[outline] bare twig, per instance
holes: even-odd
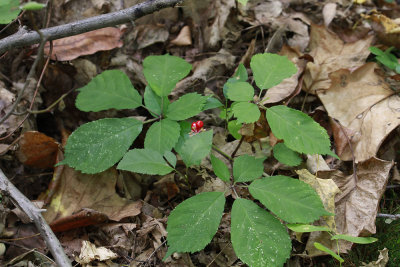
[[[376,217],[386,218],[395,220],[400,219],[400,214],[396,214],[392,215],[393,214],[388,214],[378,213]]]
[[[13,203],[26,213],[27,216],[33,221],[46,243],[56,262],[58,266],[67,267],[71,267],[71,262],[65,254],[60,243],[55,235],[49,226],[46,222],[41,214],[41,210],[34,206],[8,179],[0,168],[0,190],[2,191],[12,199]]]
[[[91,31],[98,29],[117,25],[133,21],[139,18],[165,8],[174,6],[183,2],[185,0],[150,0],[126,9],[111,13],[105,14],[74,22],[41,30],[44,36],[48,36],[48,40],[53,40],[75,35]],[[18,32],[0,40],[0,54],[13,48],[21,47],[35,44],[40,42],[40,36],[37,32],[31,31],[22,33]]]

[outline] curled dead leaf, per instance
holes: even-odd
[[[74,59],[84,55],[90,55],[95,53],[99,51],[105,51],[110,50],[116,48],[122,47],[123,43],[121,37],[123,33],[120,29],[112,27],[107,27],[101,29],[88,32],[81,34],[60,39],[53,41],[53,51],[51,57],[52,60],[66,61]],[[50,50],[50,44],[48,43],[45,47],[44,51],[47,56]]]
[[[192,44],[191,34],[190,27],[186,25],[186,26],[183,27],[177,37],[171,41],[171,44],[179,46],[187,46]]]

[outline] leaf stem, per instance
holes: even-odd
[[[145,124],[153,122],[158,120],[159,118],[160,117],[155,117],[157,118],[150,119],[143,122],[143,124]]]
[[[231,161],[233,160],[233,158],[221,150],[216,146],[213,143],[212,148],[212,149],[221,155],[228,160]]]

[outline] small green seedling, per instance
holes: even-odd
[[[396,73],[400,74],[400,65],[398,59],[395,55],[391,53],[394,48],[393,46],[389,48],[384,51],[376,47],[373,46],[368,49],[370,50],[372,54],[376,55],[376,60],[379,62],[383,65],[392,70],[396,71]]]
[[[143,63],[143,71],[148,84],[142,96],[132,85],[126,74],[118,70],[104,71],[81,89],[75,104],[81,111],[92,112],[110,109],[134,109],[139,107],[146,108],[150,117],[143,121],[133,118],[107,118],[83,124],[71,134],[65,148],[65,158],[60,164],[66,164],[85,173],[96,173],[101,172],[117,164],[117,169],[152,175],[163,175],[173,172],[178,173],[183,180],[189,178],[175,169],[178,155],[188,168],[199,165],[209,155],[215,176],[229,185],[229,190],[235,197],[232,207],[226,207],[226,192],[204,192],[187,199],[178,205],[170,214],[167,225],[167,239],[168,249],[165,259],[176,252],[194,252],[204,249],[211,241],[218,229],[224,211],[231,212],[231,242],[238,257],[249,266],[282,266],[289,257],[291,250],[291,241],[284,223],[311,223],[323,216],[333,215],[325,210],[320,198],[311,186],[297,179],[281,175],[269,177],[264,174],[264,158],[251,155],[229,156],[213,144],[213,130],[207,130],[202,121],[188,122],[191,118],[208,109],[222,108],[230,131],[241,128],[244,123],[256,123],[260,117],[260,109],[264,109],[268,123],[274,135],[284,141],[274,148],[275,157],[287,165],[297,165],[301,160],[299,153],[334,155],[330,149],[330,141],[326,130],[304,113],[281,105],[266,108],[257,101],[263,92],[290,77],[297,72],[296,66],[284,56],[266,53],[254,55],[250,63],[254,81],[260,91],[258,98],[254,96],[255,89],[249,82],[246,68],[240,64],[237,72],[223,87],[224,105],[215,97],[191,93],[185,94],[172,103],[168,98],[178,82],[189,74],[192,66],[183,59],[168,55],[146,57]],[[134,140],[141,134],[144,124],[151,124],[145,135],[143,148],[130,148]],[[252,197],[261,203],[262,207],[253,201],[239,196],[235,190],[236,186],[247,187]],[[230,161],[229,168],[224,161],[210,153],[213,148]]]

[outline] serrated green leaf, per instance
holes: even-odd
[[[280,162],[286,165],[291,166],[295,166],[299,165],[302,161],[302,160],[298,153],[290,149],[283,143],[277,143],[273,148],[274,157]]]
[[[175,148],[182,158],[187,167],[194,165],[198,165],[202,162],[200,161],[209,154],[212,146],[212,142],[213,132],[212,130],[209,131],[201,132],[184,140],[184,141],[180,149]]]
[[[168,218],[167,227],[167,240],[169,248],[167,254],[164,259],[175,252],[195,252],[201,250],[210,242],[217,231],[223,213],[225,202],[224,192],[204,192],[187,199],[180,204],[173,210]]]
[[[159,96],[155,94],[153,90],[149,87],[151,86],[146,86],[144,94],[144,102],[146,107],[150,112],[152,116],[157,117],[165,113],[170,103],[168,99],[168,97],[163,97],[163,99]]]
[[[117,109],[134,109],[142,104],[142,99],[136,89],[134,88],[126,74],[119,70],[107,70],[93,78],[87,85],[79,89],[80,92],[77,97],[76,102],[76,107],[81,110],[86,112],[93,111],[95,112],[112,108]]]
[[[278,175],[260,179],[253,182],[249,187],[249,191],[253,197],[257,199],[265,206],[280,218],[290,223],[309,223],[316,220],[321,216],[332,215],[324,209],[321,199],[311,186],[299,180],[284,176]]]
[[[202,109],[203,111],[215,108],[221,107],[224,105],[216,98],[212,97],[208,97],[205,103],[205,104]]]
[[[261,114],[258,107],[255,104],[246,102],[235,102],[232,106],[232,110],[239,123],[250,123],[258,121],[259,118]]]
[[[180,127],[178,123],[169,119],[165,119],[160,121],[153,123],[147,132],[144,142],[144,148],[151,149],[159,152],[163,155],[165,151],[170,151],[175,145],[178,141],[180,134]]]
[[[344,262],[343,258],[342,258],[334,252],[325,246],[320,243],[316,242],[314,242],[314,246],[318,249],[322,251],[327,253],[333,257],[337,260],[342,263]]]
[[[325,231],[329,232],[332,230],[328,227],[323,226],[319,226],[304,224],[287,224],[286,226],[291,230],[295,232],[301,233],[306,232]]]
[[[178,81],[179,81],[188,75],[192,67],[192,66],[183,59],[167,54],[166,55],[150,56],[146,57],[143,62],[143,73],[147,81],[156,94],[161,97],[168,96],[175,87]]]
[[[169,163],[175,168],[177,161],[176,155],[170,151],[166,151],[163,156],[168,162]]]
[[[368,244],[376,242],[379,239],[372,237],[356,237],[348,235],[342,234],[338,234],[331,237],[331,240],[336,240],[340,239],[349,241],[353,243],[362,244]]]
[[[14,20],[18,15],[20,11],[19,6],[19,0],[1,0],[0,3],[0,24],[7,24]]]
[[[282,266],[290,255],[291,247],[291,241],[285,227],[281,224],[279,220],[250,200],[244,199],[236,199],[233,205],[231,215],[231,239],[234,250],[237,256],[245,263],[249,266],[255,267],[276,266]]]
[[[67,164],[72,167],[85,173],[99,173],[109,168],[121,159],[136,138],[140,133],[142,129],[142,122],[132,118],[108,118],[87,123],[82,125],[69,136],[65,149],[65,158],[60,164]]]
[[[289,108],[285,106],[279,105],[267,109],[266,113],[266,117],[273,133],[278,139],[283,139],[286,146],[291,149],[298,152],[308,154],[327,154],[331,155],[333,154],[330,149],[330,140],[326,130],[306,114],[297,110]]]
[[[238,132],[241,128],[242,127],[242,123],[238,123],[237,120],[233,120],[228,122],[228,130],[231,135],[236,139],[238,140],[242,137]]]
[[[206,101],[206,97],[196,93],[190,93],[182,96],[174,102],[170,104],[166,112],[167,117],[172,120],[184,120],[194,116],[200,113]]]
[[[43,8],[47,6],[44,4],[33,1],[31,1],[21,6],[20,9],[24,10],[28,10],[32,11],[44,9]]]
[[[237,182],[246,182],[254,180],[262,176],[264,168],[263,161],[264,163],[265,158],[256,158],[253,156],[247,155],[245,154],[235,158],[233,165],[233,171],[234,181]]]
[[[163,156],[160,152],[150,149],[135,149],[128,151],[123,158],[118,164],[117,169],[129,171],[137,173],[147,174],[154,175],[164,175],[169,173],[173,171],[173,167],[172,169],[163,158]]]
[[[226,86],[226,97],[233,101],[249,101],[253,100],[254,94],[254,89],[249,83],[245,82],[237,82],[233,83],[227,83]]]
[[[298,71],[294,63],[289,60],[286,56],[281,56],[276,54],[266,53],[263,54],[257,54],[252,57],[250,64],[256,84],[260,89],[268,89],[272,87],[281,83],[285,79],[290,77]]]
[[[230,180],[230,173],[228,168],[223,161],[211,154],[211,162],[213,170],[217,177],[226,182],[229,182]]]

